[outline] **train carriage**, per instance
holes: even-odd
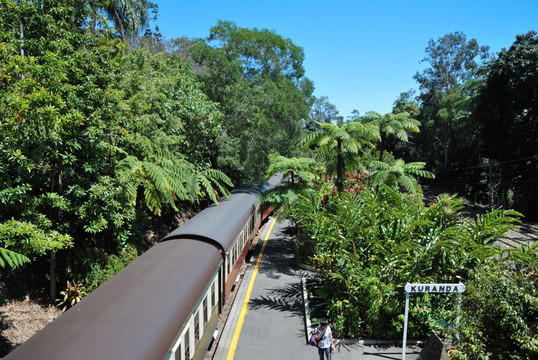
[[[215,279],[215,275],[222,263],[221,255],[214,250],[212,246],[202,242],[190,240],[185,240],[179,243],[169,242],[153,247],[58,318],[8,355],[7,359],[164,359],[168,353],[171,345],[177,338],[182,330],[186,326],[199,300],[200,294],[205,294]],[[218,299],[209,302],[209,308],[212,312],[218,307]]]
[[[238,189],[218,205],[208,207],[169,235],[46,327],[5,357],[5,359],[53,359],[57,360],[88,359],[169,359],[186,360],[203,358],[211,341],[224,300],[235,280],[235,275],[242,263],[262,220],[269,213],[258,214],[257,195],[279,184],[282,176],[274,176],[262,186]]]

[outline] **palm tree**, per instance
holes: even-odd
[[[100,3],[107,15],[115,24],[119,31],[122,39],[125,43],[129,39],[138,36],[141,29],[149,25],[150,17],[150,11],[156,13],[157,9],[157,5],[151,1],[145,0],[99,0]]]
[[[308,134],[299,145],[304,147],[315,146],[318,148],[317,157],[321,160],[326,160],[328,170],[335,167],[337,177],[336,184],[338,192],[343,192],[343,184],[346,168],[345,162],[358,157],[359,151],[363,145],[371,145],[370,141],[376,140],[380,140],[379,128],[375,124],[358,122],[347,122],[340,126],[329,123],[322,123],[316,122],[321,128],[321,130]]]
[[[426,164],[425,162],[415,162],[407,163],[407,165],[403,159],[398,159],[391,163],[387,163],[382,161],[370,161],[370,167],[374,170],[371,175],[371,180],[374,185],[384,183],[390,186],[402,186],[412,193],[417,192],[418,184],[416,178],[413,176],[421,176],[427,178],[435,178],[435,175],[429,171],[423,170]]]
[[[394,136],[399,140],[407,143],[409,139],[408,132],[419,132],[420,123],[418,120],[411,118],[409,113],[405,112],[396,114],[390,113],[383,115],[373,111],[368,111],[361,121],[377,125],[379,127],[381,139],[379,146],[380,155],[379,156],[379,161],[383,161],[383,156],[387,146],[387,142],[390,136]]]
[[[310,158],[296,158],[298,157],[287,158],[283,156],[275,156],[266,172],[266,177],[268,178],[277,173],[282,173],[284,177],[291,176],[291,183],[295,184],[295,176],[297,175],[302,182],[310,182],[314,181],[316,177],[312,171],[312,169],[315,163],[315,160]]]
[[[262,210],[270,206],[276,211],[281,211],[287,216],[290,209],[290,205],[302,194],[311,190],[308,184],[312,183],[316,180],[317,176],[313,171],[316,160],[309,158],[287,158],[283,156],[277,156],[271,159],[271,163],[266,173],[266,179],[277,173],[282,173],[284,177],[291,176],[291,181],[281,186],[276,187],[262,194],[261,196]],[[295,183],[295,176],[299,178],[299,182]]]

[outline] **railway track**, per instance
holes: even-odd
[[[520,225],[515,229],[508,231],[505,235],[505,237],[500,238],[496,241],[499,245],[512,248],[519,248],[523,245],[531,245],[538,241],[538,230],[530,226],[526,225]]]
[[[496,244],[506,248],[519,248],[523,245],[531,245],[538,241],[538,229],[524,224],[514,229],[509,231],[501,238],[497,239]],[[463,203],[462,215],[466,217],[476,217],[476,215],[485,213],[489,210],[489,206],[473,204],[465,201]],[[442,188],[427,186],[423,186],[424,200],[425,204],[428,204],[436,198],[440,193],[451,193],[449,190]]]

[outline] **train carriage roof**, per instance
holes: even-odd
[[[256,210],[256,200],[257,196],[279,184],[282,180],[282,174],[275,174],[261,185],[259,184],[254,184],[233,190],[228,200],[221,201],[218,205],[213,205],[203,210],[187,222],[163,238],[161,241],[175,240],[185,238],[193,238],[210,243],[217,247],[224,253],[228,253],[231,249],[238,234],[238,229],[241,229],[246,223]]]
[[[244,226],[256,210],[255,205],[256,198],[259,193],[256,189],[243,188],[233,192],[227,200],[223,200],[217,205],[213,205],[205,209],[192,218],[187,222],[163,238],[161,241],[165,241],[186,238],[193,238],[208,242],[216,246],[224,253],[228,253],[231,249],[238,234],[238,230]]]
[[[167,242],[157,244],[120,272],[99,287],[80,302],[8,355],[6,359],[12,360],[45,359],[65,360],[70,359],[88,360],[103,359],[164,359],[215,274],[222,258],[218,250],[206,243],[186,239],[180,242]]]

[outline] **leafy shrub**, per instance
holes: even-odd
[[[90,291],[94,290],[100,285],[122,270],[131,262],[135,260],[138,256],[136,249],[132,246],[128,246],[118,255],[113,254],[108,256],[104,264],[97,263],[93,263],[91,271],[87,275],[86,282]]]
[[[75,259],[73,266],[68,270],[68,274],[74,278],[80,283],[85,285],[86,289],[90,292],[97,288],[101,284],[109,279],[137,258],[138,254],[136,248],[131,245],[126,245],[124,249],[117,255],[113,254],[107,254],[99,249],[88,250],[80,253],[80,256]]]
[[[68,309],[72,307],[83,299],[83,297],[87,294],[86,289],[84,286],[75,282],[71,283],[72,282],[67,281],[67,285],[66,289],[60,292],[61,298],[57,299],[56,300],[58,307],[60,307],[62,312],[64,312]]]
[[[428,206],[423,204],[420,194],[407,195],[382,184],[375,188],[364,188],[355,193],[335,193],[330,189],[322,188],[315,192],[301,194],[291,206],[290,214],[300,228],[301,238],[309,240],[298,245],[299,257],[311,252],[310,263],[321,270],[322,285],[317,291],[317,295],[325,299],[325,306],[337,336],[387,338],[396,340],[402,336],[405,298],[404,285],[408,282],[466,282],[473,278],[475,271],[503,253],[502,249],[493,245],[496,238],[514,226],[520,213],[512,211],[495,210],[471,220],[462,217],[458,212],[462,207],[462,200],[448,195],[441,195]],[[409,338],[424,338],[435,329],[450,332],[455,323],[457,299],[455,295],[437,296],[418,294],[410,298],[408,333]]]
[[[462,322],[459,331],[461,336],[458,347],[460,351],[454,359],[499,359],[529,360],[538,358],[538,276],[536,272],[518,268],[512,263],[499,261],[477,270],[475,278],[468,282],[463,302]]]

